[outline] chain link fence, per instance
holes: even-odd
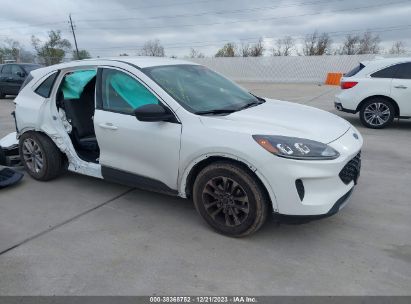
[[[328,73],[333,72],[345,73],[349,71],[361,62],[381,57],[381,55],[335,55],[331,56],[298,56],[258,57],[229,57],[207,58],[201,58],[189,59],[192,61],[206,66],[236,81],[261,82],[292,83],[324,83]],[[401,55],[406,57],[411,55]]]
[[[361,62],[378,58],[387,57],[398,57],[399,55],[328,55],[326,56],[288,56],[266,57],[222,57],[200,58],[190,58],[189,61],[195,62],[206,66],[236,81],[257,82],[294,83],[324,83],[328,73],[345,73],[351,70]],[[44,65],[44,58],[33,57],[32,63],[37,63]],[[59,59],[60,62],[68,62],[74,60],[71,58],[64,58],[63,60]],[[404,55],[400,55],[400,57],[411,57],[411,53]]]

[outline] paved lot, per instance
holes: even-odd
[[[411,121],[396,122],[392,128],[380,131],[365,129],[360,126],[358,118],[347,114],[342,116],[358,127],[365,138],[362,177],[350,203],[337,216],[303,225],[278,225],[269,221],[259,233],[249,238],[231,239],[212,232],[197,215],[190,201],[128,188],[91,178],[69,174],[49,183],[40,183],[27,176],[19,186],[0,191],[0,253],[0,295],[124,295],[181,294],[318,295],[410,295],[411,277]],[[332,100],[337,88],[311,85],[243,84],[259,95],[300,102],[333,112]],[[6,134],[14,128],[9,112],[13,109],[12,99],[0,100],[0,137]]]

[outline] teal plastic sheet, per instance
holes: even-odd
[[[140,83],[131,77],[123,73],[116,73],[111,75],[109,79],[109,83],[116,92],[119,95],[134,109],[147,104],[158,104],[157,98]]]
[[[62,90],[64,95],[64,99],[78,99],[83,91],[85,86],[89,83],[92,78],[96,76],[96,70],[80,70],[82,71],[77,71],[65,76],[64,81],[62,86]]]

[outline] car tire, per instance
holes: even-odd
[[[4,99],[6,96],[1,90],[0,88],[0,99]]]
[[[259,230],[266,220],[269,209],[269,200],[263,188],[255,176],[242,167],[229,162],[218,162],[205,167],[198,175],[194,183],[193,190],[193,198],[196,209],[206,222],[219,233],[233,237],[242,237],[250,235]]]
[[[395,109],[391,101],[381,97],[376,97],[378,98],[373,98],[365,102],[362,106],[359,114],[361,122],[365,126],[369,128],[376,129],[380,129],[384,128],[388,126],[393,122],[395,115]]]
[[[35,179],[41,181],[49,181],[59,176],[65,170],[65,159],[62,153],[48,136],[38,132],[26,132],[19,138],[19,151],[21,160],[27,172]]]

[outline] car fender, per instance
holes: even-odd
[[[273,208],[274,212],[277,212],[278,210],[277,200],[274,192],[272,188],[263,174],[251,163],[243,158],[237,156],[233,154],[224,152],[215,152],[203,154],[198,156],[189,163],[182,172],[179,178],[178,187],[178,195],[183,198],[187,198],[186,187],[188,180],[189,175],[194,166],[204,160],[211,157],[220,157],[234,160],[242,163],[255,173],[267,191],[271,201]]]

